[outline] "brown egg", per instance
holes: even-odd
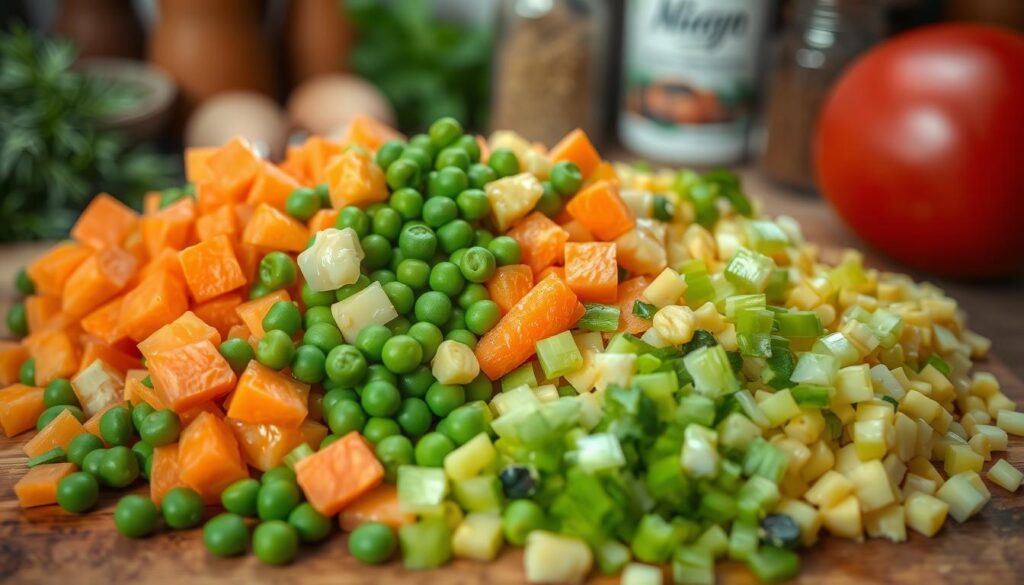
[[[375,86],[356,76],[341,74],[332,74],[314,78],[303,83],[294,90],[288,100],[287,111],[291,122],[296,126],[314,134],[325,135],[345,125],[357,114],[365,114],[389,125],[393,125],[395,120],[394,110],[386,98]]]
[[[202,103],[189,118],[185,132],[185,146],[218,146],[237,136],[247,139],[263,154],[274,160],[279,160],[283,155],[288,133],[288,124],[285,114],[273,100],[261,94],[245,91],[224,92]]]

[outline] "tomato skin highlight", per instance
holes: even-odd
[[[846,223],[867,242],[906,265],[950,276],[973,278],[1006,276],[1024,269],[1024,232],[1020,225],[1024,183],[1022,148],[1024,136],[1024,36],[993,27],[951,24],[926,27],[898,36],[867,53],[844,74],[827,99],[817,128],[815,155],[819,186]]]

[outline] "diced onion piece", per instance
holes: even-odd
[[[356,282],[360,274],[360,262],[364,256],[357,233],[351,228],[338,229],[329,228],[316,233],[313,244],[298,256],[298,264],[305,281],[312,290],[319,292],[333,290]]]
[[[379,282],[373,282],[371,285],[349,297],[332,305],[331,309],[334,319],[344,338],[347,343],[354,343],[357,335],[364,328],[370,325],[385,325],[399,315]]]
[[[526,581],[532,583],[578,583],[583,581],[591,570],[593,562],[593,556],[589,547],[582,540],[541,530],[530,533],[527,539],[523,556]]]
[[[480,368],[477,358],[471,349],[464,344],[453,340],[445,340],[439,345],[435,355],[431,362],[433,376],[442,384],[467,384],[476,378],[480,372]]]

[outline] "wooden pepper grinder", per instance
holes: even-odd
[[[274,97],[274,83],[273,66],[269,44],[262,31],[260,21],[260,2],[256,0],[160,0],[158,18],[149,43],[149,61],[167,71],[176,80],[181,98],[177,118],[179,128],[189,113],[202,101],[218,93],[229,90],[251,90]]]

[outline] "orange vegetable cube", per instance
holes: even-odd
[[[536,342],[571,328],[586,310],[564,280],[549,276],[535,285],[498,323],[479,340],[475,352],[482,371],[492,380],[496,380],[528,360],[535,352]]]
[[[125,377],[125,383],[123,393],[123,397],[124,401],[130,403],[132,407],[144,402],[153,406],[145,398],[145,393],[139,391],[142,389],[152,391],[141,382],[148,375],[148,371],[143,369],[133,369],[126,372]]]
[[[153,449],[151,468],[149,480],[150,486],[150,498],[159,509],[164,496],[172,489],[185,486],[179,475],[179,443],[173,443],[168,445],[157,447]]]
[[[262,325],[262,321],[274,303],[282,300],[289,301],[292,299],[286,290],[280,290],[256,299],[241,304],[236,308],[236,312],[253,336],[258,339],[262,338],[265,333]]]
[[[39,416],[45,409],[43,398],[43,389],[18,383],[7,387],[0,390],[0,428],[6,437],[12,437],[34,427]]]
[[[633,315],[632,310],[636,300],[641,299],[643,292],[649,285],[651,281],[647,277],[639,276],[618,284],[617,301],[620,311],[620,315],[618,331],[634,334],[641,334],[651,327],[652,321]]]
[[[201,414],[205,412],[215,416],[219,419],[225,419],[225,414],[221,408],[213,401],[208,401],[196,406],[192,407],[183,412],[179,413],[179,418],[181,421],[182,426],[187,426]]]
[[[235,383],[236,377],[229,364],[209,340],[203,340],[166,351],[154,353],[148,358],[147,365],[157,394],[164,403],[180,414],[192,407],[219,397],[229,392]]]
[[[195,184],[206,180],[211,177],[208,167],[208,163],[211,157],[219,151],[218,147],[187,147],[184,152],[184,165],[186,178],[187,182]]]
[[[17,342],[0,340],[0,386],[5,386],[18,382],[20,369],[22,365],[29,357],[29,352],[27,347]]]
[[[82,407],[83,412],[90,417],[103,410],[111,404],[119,402],[123,396],[125,382],[123,374],[107,364],[101,359],[97,359],[71,379],[71,385]]]
[[[402,134],[377,120],[364,114],[356,114],[349,123],[342,136],[342,143],[346,145],[358,145],[370,151],[375,151],[382,145],[391,140],[403,138]]]
[[[313,184],[323,183],[326,179],[326,169],[331,159],[343,152],[344,148],[341,144],[335,143],[318,136],[312,136],[301,146],[304,153],[305,175]]]
[[[358,205],[363,206],[386,200],[388,193],[384,173],[368,153],[352,149],[333,159],[326,168],[326,176],[333,208],[340,209],[348,205]]]
[[[201,215],[196,221],[195,227],[197,239],[203,242],[211,240],[219,236],[227,236],[233,239],[239,234],[238,222],[233,204],[224,204],[217,207],[211,212]]]
[[[239,446],[227,424],[216,416],[204,411],[181,432],[178,445],[178,474],[181,481],[201,494],[205,499],[218,497],[223,490],[236,480],[248,477],[248,472],[241,458]]]
[[[196,202],[190,197],[185,197],[151,215],[145,216],[141,221],[141,233],[149,257],[154,258],[165,248],[179,250],[187,246],[191,238],[193,226],[197,215],[197,209]]]
[[[344,508],[339,515],[339,525],[343,531],[350,532],[359,526],[368,522],[380,522],[396,530],[402,525],[415,522],[415,515],[401,512],[399,505],[396,485],[382,484],[363,495]]]
[[[580,222],[571,218],[571,215],[569,221],[560,225],[568,234],[568,242],[591,242],[595,240],[592,233]]]
[[[236,255],[245,277],[248,283],[255,283],[258,278],[258,274],[259,264],[264,256],[271,251],[271,249],[250,245],[243,243],[237,243],[235,247]]]
[[[583,189],[572,198],[567,206],[567,211],[599,240],[606,241],[613,240],[633,228],[636,224],[634,216],[619,195],[618,190],[610,181],[599,181]]]
[[[49,505],[57,502],[56,496],[58,482],[77,470],[76,466],[72,463],[60,463],[42,464],[31,468],[14,486],[14,491],[20,507],[25,508]]]
[[[120,316],[120,326],[125,335],[136,341],[141,341],[165,324],[173,320],[186,311],[188,304],[183,283],[171,273],[159,272],[148,277],[124,296]]]
[[[172,248],[164,248],[143,267],[139,272],[137,281],[141,282],[158,273],[168,273],[175,277],[179,282],[184,283],[184,276],[178,256],[180,251]]]
[[[71,231],[71,237],[80,242],[98,250],[111,246],[120,247],[126,238],[136,227],[139,221],[139,214],[110,195],[105,193],[101,193],[92,199],[77,221]]]
[[[222,340],[218,330],[206,323],[189,310],[173,321],[163,326],[138,344],[139,351],[148,359],[157,353],[176,349],[182,346],[206,340],[218,346]]]
[[[617,298],[618,268],[616,261],[616,248],[614,243],[597,242],[587,243],[567,243],[565,247],[565,278],[567,283],[581,301],[587,302],[608,303],[615,302]]]
[[[180,252],[179,256],[185,280],[196,302],[202,302],[239,288],[246,283],[246,279],[237,260],[231,243],[226,236],[220,236],[211,240],[196,244]]]
[[[556,163],[564,160],[572,162],[579,168],[584,179],[588,178],[601,162],[601,157],[585,133],[580,129],[575,129],[562,138],[549,152],[550,159]]]
[[[224,206],[230,206],[236,202],[236,195],[231,193],[226,193],[220,190],[213,179],[208,179],[194,185],[196,206],[199,214],[209,214]],[[198,219],[197,221],[197,236],[198,234]]]
[[[535,282],[539,282],[552,275],[565,282],[565,269],[561,266],[550,266],[536,275]]]
[[[607,161],[603,161],[596,166],[594,170],[587,179],[585,186],[601,181],[608,181],[618,188],[620,185],[620,179],[613,165]]]
[[[309,233],[305,225],[288,215],[266,204],[262,204],[257,207],[253,216],[243,231],[242,242],[250,245],[287,251],[298,252],[304,250],[309,238]]]
[[[207,159],[207,177],[216,189],[224,194],[232,200],[239,201],[244,198],[260,169],[262,161],[246,141],[240,138],[236,138],[221,147]]]
[[[557,224],[543,214],[535,211],[518,222],[507,234],[515,239],[519,243],[522,253],[522,263],[528,265],[535,274],[554,264],[559,263],[563,257],[563,250],[569,234]]]
[[[534,284],[533,273],[529,266],[519,264],[498,267],[494,275],[485,283],[490,297],[499,307],[503,314],[508,312],[521,298],[527,294]]]
[[[193,306],[193,312],[197,317],[217,330],[222,338],[227,338],[229,332],[232,327],[242,323],[241,319],[236,312],[237,307],[243,302],[240,293],[229,293]]]
[[[326,437],[328,430],[324,425],[307,419],[297,428],[287,428],[272,424],[253,424],[226,417],[225,421],[231,429],[241,448],[243,458],[247,464],[262,471],[266,471],[280,465],[286,455],[301,444],[306,443],[315,448]]]
[[[288,428],[297,428],[308,415],[308,405],[309,385],[300,383],[289,376],[269,369],[253,359],[239,378],[227,412],[227,416],[244,422],[257,424],[262,423],[273,424]]]
[[[245,202],[255,207],[264,203],[284,212],[286,202],[290,194],[301,185],[296,179],[272,163],[268,162],[263,162]]]
[[[314,234],[322,230],[335,227],[340,210],[331,208],[333,209],[322,209],[317,211],[308,221],[308,227],[311,234]]]
[[[112,346],[96,339],[86,339],[83,344],[82,355],[80,362],[80,371],[85,369],[94,362],[99,359],[123,375],[129,370],[142,368],[141,361],[134,355],[127,353],[120,348]]]
[[[159,210],[162,197],[161,191],[149,191],[144,194],[143,199],[143,215],[151,215]]]
[[[68,410],[63,410],[23,446],[23,451],[30,459],[54,448],[59,447],[66,450],[67,446],[73,438],[85,432],[84,428],[77,418]]]
[[[82,318],[80,325],[85,332],[109,345],[126,338],[119,325],[120,315],[124,297],[119,296],[101,306]]]
[[[35,383],[40,386],[44,386],[53,380],[59,378],[68,378],[77,372],[80,364],[79,355],[79,348],[75,339],[64,329],[54,331],[46,331],[29,336],[24,342],[28,348],[30,355],[35,361]]]
[[[128,283],[137,270],[138,262],[136,258],[122,249],[114,247],[108,247],[96,253],[79,266],[69,277],[66,282],[62,305],[62,311],[77,318],[85,315],[117,295]]]
[[[251,338],[252,335],[247,326],[243,324],[239,324],[231,327],[228,334],[226,338],[229,339],[243,339],[247,340]]]
[[[334,515],[350,503],[381,483],[384,475],[384,470],[367,441],[357,432],[353,431],[321,450],[297,462],[294,467],[298,482],[310,503],[317,511],[326,516]]]
[[[90,247],[76,243],[63,243],[57,245],[44,255],[27,266],[26,271],[35,285],[37,294],[41,295],[60,296],[64,291],[65,282],[75,269],[94,253]]]
[[[61,298],[54,296],[30,295],[24,299],[24,304],[28,329],[29,333],[35,333],[52,329],[51,324],[58,322],[54,319],[58,317],[63,313],[61,308],[62,304]]]

